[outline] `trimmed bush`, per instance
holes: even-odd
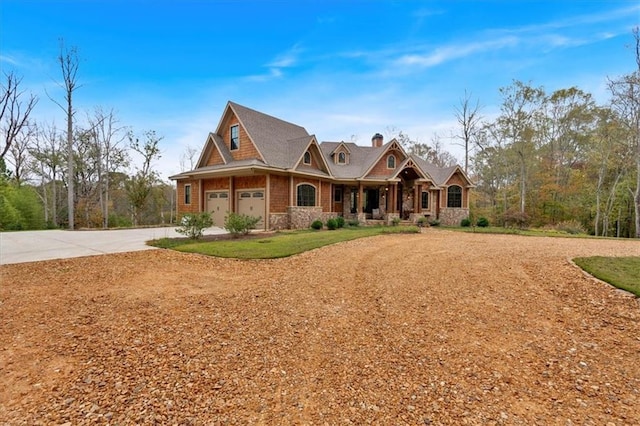
[[[360,223],[357,219],[351,219],[348,221],[348,225],[351,227],[357,227],[361,224]]]
[[[398,226],[400,224],[401,220],[399,217],[394,217],[391,222],[392,226]]]
[[[428,222],[430,226],[435,227],[440,226],[440,221],[437,219],[432,219],[428,221]]]
[[[471,221],[469,218],[465,218],[461,220],[460,225],[460,226],[465,227],[470,227],[472,222]]]
[[[180,220],[176,232],[184,235],[191,239],[197,240],[201,238],[205,229],[212,226],[213,221],[209,212],[203,212],[198,214],[192,213],[184,214]]]
[[[428,225],[428,221],[427,217],[423,216],[418,218],[416,223],[418,227],[424,227]]]
[[[311,228],[317,230],[319,230],[323,228],[323,224],[321,220],[317,219],[311,223]]]
[[[339,216],[335,218],[337,219],[336,220],[338,228],[343,228],[345,225],[345,221],[344,217],[340,216]]]
[[[245,214],[229,213],[225,218],[224,229],[226,230],[235,237],[248,234],[252,228],[253,230],[259,221],[260,221],[261,217],[250,216]]]
[[[326,225],[329,230],[333,230],[337,229],[338,225],[338,224],[336,220],[337,219],[331,218],[327,220]]]
[[[487,218],[483,217],[480,217],[477,221],[477,223],[476,223],[478,227],[487,227],[489,226],[489,222]]]

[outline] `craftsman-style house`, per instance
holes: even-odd
[[[468,215],[469,189],[474,186],[459,166],[440,168],[406,152],[395,139],[384,143],[383,136],[377,133],[373,136],[371,146],[360,146],[350,142],[320,142],[302,127],[228,101],[215,132],[209,134],[195,169],[172,176],[177,182],[177,214],[211,211],[215,226],[222,226],[227,211],[262,217],[258,227],[264,229],[308,228],[313,220],[338,216],[361,221],[384,221],[389,224],[394,218],[415,221],[422,216],[439,220],[444,224],[457,224]]]

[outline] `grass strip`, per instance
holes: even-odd
[[[330,231],[326,230],[320,231],[308,230],[279,232],[263,238],[258,237],[196,242],[186,239],[166,239],[151,241],[150,245],[163,248],[168,248],[183,252],[196,253],[212,256],[227,258],[252,259],[269,259],[286,257],[324,246],[341,242],[378,235],[394,233],[418,233],[419,229],[414,226],[403,226],[391,227],[382,226],[378,227],[350,227]]]
[[[574,262],[584,270],[595,277],[616,287],[631,292],[640,298],[640,257],[606,257],[596,256],[594,257],[582,257],[573,259]]]

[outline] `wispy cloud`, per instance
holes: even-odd
[[[0,55],[0,63],[7,63],[14,66],[18,66],[19,64],[19,63],[15,58],[8,56],[4,55]]]
[[[452,44],[421,53],[404,54],[395,61],[396,65],[405,66],[432,67],[455,59],[459,59],[470,55],[486,51],[516,46],[520,41],[517,37],[510,36],[482,42]]]

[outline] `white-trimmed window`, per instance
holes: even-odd
[[[191,184],[186,184],[184,187],[184,204],[186,205],[190,205],[191,203]]]
[[[447,193],[447,207],[452,208],[462,208],[462,188],[457,185],[453,185],[448,188]]]
[[[346,164],[346,154],[343,152],[339,152],[338,155],[338,164]]]
[[[300,184],[297,188],[297,206],[316,206],[316,189],[313,185],[307,184]]]
[[[306,151],[304,154],[303,159],[303,163],[306,165],[311,165],[311,155],[309,151]]]
[[[387,168],[390,169],[395,169],[396,165],[396,159],[394,155],[389,155],[387,158]]]
[[[233,150],[238,150],[240,142],[239,137],[239,125],[234,125],[230,127],[230,149]]]

